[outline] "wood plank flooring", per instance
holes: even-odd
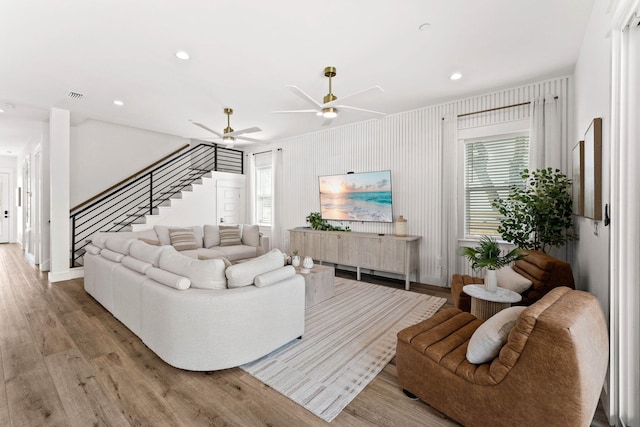
[[[238,368],[206,373],[179,370],[164,363],[133,334],[84,291],[82,279],[49,284],[45,274],[26,262],[19,245],[3,243],[0,247],[0,426],[317,426],[328,424]],[[424,403],[407,399],[399,387],[393,360],[347,407],[331,424],[338,426],[454,426],[459,425]],[[449,298],[447,306],[451,306],[448,289],[414,283],[412,290]],[[366,277],[371,282],[402,288],[404,282]],[[338,272],[346,277],[352,276],[347,272]]]

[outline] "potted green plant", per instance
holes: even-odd
[[[292,264],[294,267],[298,267],[300,264],[300,256],[297,254],[299,253],[297,249],[294,249],[292,253]]]
[[[464,247],[460,249],[459,254],[467,258],[470,261],[472,269],[477,270],[486,268],[484,282],[486,291],[495,292],[497,289],[497,285],[496,270],[503,267],[507,266],[513,262],[523,258],[526,255],[521,248],[515,248],[501,257],[502,251],[499,244],[494,238],[485,235],[481,237],[478,248]]]
[[[347,232],[351,231],[349,227],[344,228],[337,226],[331,225],[325,220],[323,220],[320,212],[312,212],[306,217],[306,221],[310,223],[312,228],[316,230],[333,231],[347,231]]]
[[[525,169],[521,175],[525,182],[524,186],[511,188],[511,194],[505,198],[498,198],[493,201],[493,206],[498,209],[502,217],[500,224],[497,230],[505,240],[513,243],[520,248],[539,250],[545,252],[550,247],[559,247],[574,239],[572,209],[572,201],[570,190],[572,183],[568,178],[557,169],[547,168],[530,171]]]

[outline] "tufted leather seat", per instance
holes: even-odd
[[[559,286],[565,286],[575,289],[575,285],[570,264],[539,251],[526,250],[527,256],[513,264],[514,271],[532,281],[533,285],[522,294],[522,300],[514,305],[523,305],[527,306],[537,301],[552,289]],[[463,311],[470,312],[471,298],[463,292],[463,286],[470,284],[481,284],[485,282],[482,278],[465,275],[453,274],[451,284],[451,294],[455,307]]]
[[[472,315],[454,308],[444,310],[429,318],[398,333],[396,365],[400,384],[406,390],[453,419],[467,426],[588,426],[593,418],[604,380],[608,361],[608,340],[606,324],[598,300],[589,293],[558,287],[522,312],[498,356],[488,363],[474,365],[465,358],[470,337],[483,322]]]

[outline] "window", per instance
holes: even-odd
[[[528,167],[529,153],[529,139],[528,134],[520,134],[509,137],[492,137],[465,141],[465,180],[464,184],[465,210],[465,232],[466,236],[479,235],[500,235],[497,231],[500,221],[500,214],[492,205],[493,199],[509,196],[511,187],[524,185],[520,173]]]
[[[272,183],[273,173],[271,157],[271,152],[255,155],[255,184],[256,192],[255,196],[256,216],[256,220],[259,225],[266,225],[270,226],[272,223]]]

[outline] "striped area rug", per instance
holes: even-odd
[[[242,369],[328,422],[332,421],[389,362],[395,356],[397,332],[434,314],[445,303],[447,299],[346,279],[336,278],[334,297],[307,310],[303,339],[294,341],[258,360],[242,366]]]

